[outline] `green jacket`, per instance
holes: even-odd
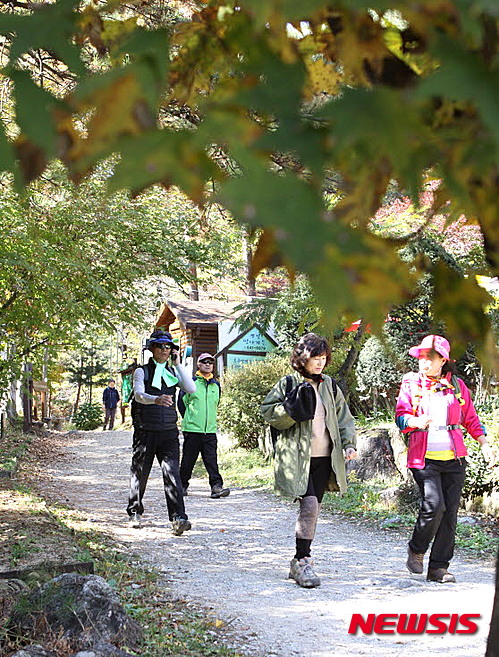
[[[296,422],[285,412],[283,404],[286,392],[286,377],[283,377],[270,391],[263,402],[260,410],[265,420],[281,432],[277,440],[274,464],[276,493],[293,498],[302,497],[307,489],[311,455],[311,421]],[[324,379],[319,385],[318,392],[324,404],[326,413],[326,422],[333,444],[331,459],[333,471],[326,490],[345,492],[347,486],[344,455],[343,450],[350,447],[356,449],[356,431],[354,421],[340,387],[334,395],[330,376],[323,375]],[[293,373],[293,387],[305,380],[301,375]]]
[[[194,379],[196,387],[196,392],[183,394],[179,403],[179,408],[182,414],[182,403],[185,407],[185,409],[182,425],[183,431],[201,433],[216,433],[217,429],[217,412],[220,396],[220,386],[217,380],[213,378],[209,380],[197,375]]]

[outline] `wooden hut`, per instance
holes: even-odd
[[[161,310],[156,322],[156,327],[165,329],[171,333],[173,338],[180,346],[182,353],[190,346],[193,363],[196,363],[198,356],[205,352],[215,355],[220,350],[221,325],[233,322],[237,315],[233,309],[241,302],[199,301],[184,300],[180,301],[167,301]]]

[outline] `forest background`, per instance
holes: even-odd
[[[274,326],[283,354],[306,329],[322,332],[333,341],[335,357],[331,371],[348,393],[356,416],[374,418],[392,411],[400,375],[413,365],[406,349],[429,332],[443,332],[451,338],[459,369],[496,434],[497,300],[495,296],[498,138],[497,111],[497,8],[494,2],[311,2],[299,7],[289,0],[273,3],[170,1],[132,2],[9,2],[3,3],[0,18],[2,76],[0,106],[1,225],[0,388],[6,400],[29,361],[35,378],[48,382],[52,415],[70,417],[81,401],[92,403],[107,380],[140,353],[141,341],[165,299],[179,297],[241,300],[240,326]]]
[[[184,293],[222,298],[240,294],[256,297],[249,312],[263,324],[273,320],[286,349],[302,331],[312,328],[327,334],[335,345],[337,377],[352,393],[352,404],[360,418],[390,409],[397,378],[406,367],[405,350],[424,333],[443,330],[450,338],[462,372],[494,422],[497,361],[496,300],[480,283],[498,275],[498,178],[499,144],[498,9],[496,0],[346,1],[296,0],[184,1],[59,0],[54,2],[7,0],[0,7],[1,120],[0,141],[1,196],[0,271],[0,388],[5,396],[28,362],[57,389],[68,372],[76,381],[87,366],[88,393],[103,380],[93,370],[99,358],[103,375],[129,352],[166,297]],[[65,393],[52,404],[64,414],[72,402]],[[344,330],[360,318],[356,333]],[[499,628],[499,601],[493,626]]]
[[[71,418],[81,405],[78,427],[95,428],[101,420],[100,395],[105,382],[139,356],[143,338],[167,298],[210,298],[241,301],[240,326],[274,327],[283,358],[227,378],[220,422],[242,446],[252,449],[266,441],[257,406],[274,380],[288,368],[285,356],[302,332],[315,329],[332,340],[334,357],[330,372],[341,384],[359,421],[379,422],[392,414],[401,373],[414,366],[406,350],[428,332],[445,333],[451,339],[460,374],[470,386],[493,443],[497,441],[497,250],[498,107],[493,91],[497,82],[497,7],[492,2],[311,2],[299,7],[292,2],[98,2],[61,0],[45,3],[6,1],[0,14],[1,54],[1,231],[0,388],[13,419],[13,382],[31,376],[49,385],[49,416]],[[498,476],[486,470],[480,461],[471,478],[471,498],[495,490]]]
[[[80,2],[61,0],[47,3],[5,1],[0,16],[2,78],[1,111],[2,225],[1,386],[4,393],[29,358],[36,375],[60,384],[64,371],[92,391],[94,369],[97,383],[126,360],[128,343],[137,348],[139,332],[149,326],[161,301],[178,293],[223,298],[271,295],[248,310],[265,326],[272,321],[285,332],[284,349],[304,330],[315,327],[338,339],[352,320],[364,319],[337,372],[343,381],[352,370],[367,323],[383,345],[371,339],[367,351],[389,349],[381,381],[376,380],[371,356],[358,361],[356,386],[360,411],[374,414],[391,399],[390,388],[404,364],[404,349],[423,332],[447,330],[475,388],[488,392],[495,359],[494,300],[480,285],[476,275],[496,274],[497,103],[492,92],[497,81],[497,9],[493,2],[312,2],[298,8],[293,2]],[[289,294],[289,279],[298,285]]]

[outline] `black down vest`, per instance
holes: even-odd
[[[163,394],[172,395],[173,399],[173,405],[168,407],[155,404],[142,404],[133,399],[132,404],[132,417],[134,427],[150,431],[162,431],[177,428],[176,395],[177,385],[168,387],[165,382],[161,379],[161,390],[152,386],[152,382],[154,377],[155,364],[151,358],[146,365],[141,366],[144,371],[144,387],[146,393],[154,396],[158,396]],[[172,368],[167,369],[174,375]]]

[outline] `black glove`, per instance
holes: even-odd
[[[301,422],[311,420],[315,415],[317,399],[315,391],[311,384],[307,382],[302,382],[290,391],[286,396],[283,404],[287,414],[297,422]]]

